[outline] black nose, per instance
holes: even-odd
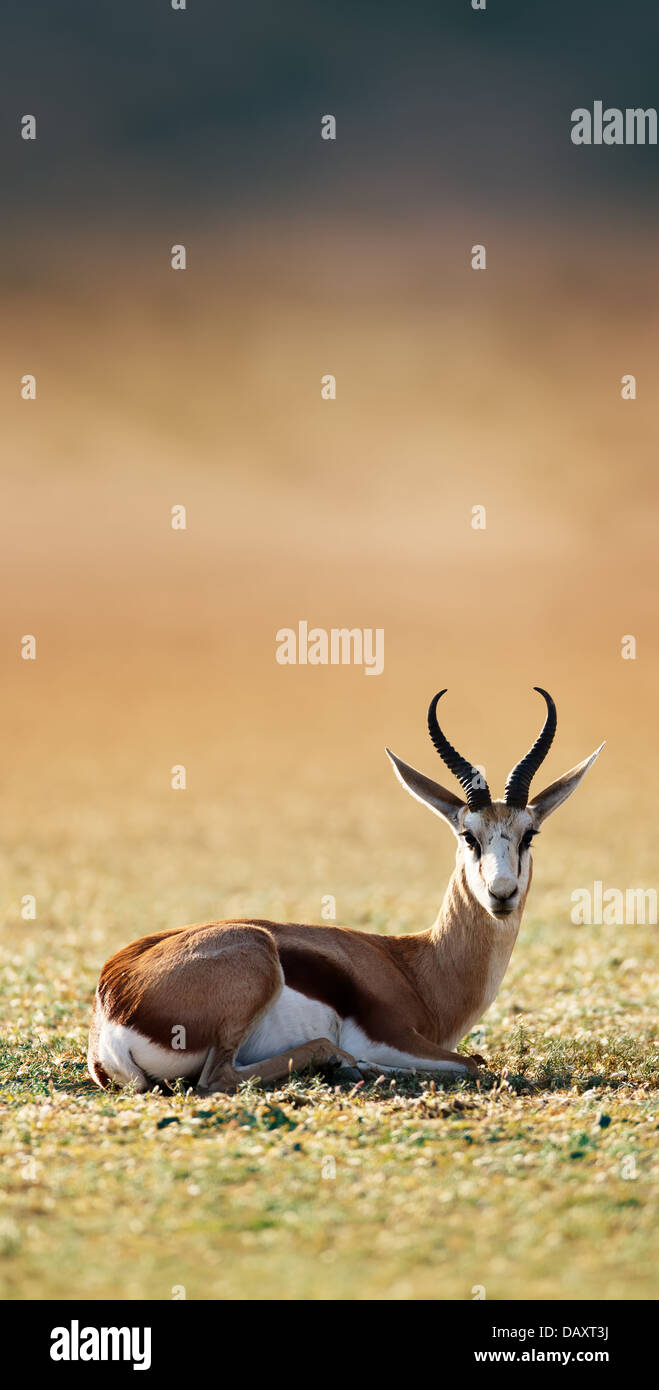
[[[512,892],[506,895],[502,895],[495,893],[490,890],[490,896],[504,905],[510,902],[512,898],[516,895],[517,889],[516,887]]]

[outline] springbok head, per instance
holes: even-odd
[[[531,844],[544,820],[571,795],[601,751],[603,743],[595,752],[529,800],[530,782],[548,753],[554,737],[557,721],[556,708],[552,697],[540,687],[534,687],[544,698],[548,709],[544,726],[529,752],[515,765],[506,782],[504,801],[493,801],[485,777],[471,762],[460,755],[444,735],[437,721],[437,704],[445,690],[434,696],[428,711],[428,729],[435,749],[462,786],[466,797],[465,801],[405,763],[387,749],[398,778],[410,793],[448,823],[458,839],[458,863],[463,862],[468,885],[473,895],[493,918],[502,919],[523,905],[530,878]]]

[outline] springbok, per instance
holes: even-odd
[[[420,933],[386,937],[343,927],[279,923],[251,918],[198,924],[144,936],[116,953],[103,967],[96,995],[88,1055],[89,1074],[101,1086],[134,1084],[140,1092],[160,1081],[188,1078],[202,1094],[231,1090],[251,1076],[268,1083],[313,1066],[340,1065],[359,1075],[396,1070],[477,1075],[483,1058],[458,1054],[454,1049],[496,997],[516,939],[531,878],[531,842],[544,820],[574,791],[604,745],[528,802],[531,780],[549,751],[556,730],[556,709],[550,694],[535,686],[547,704],[546,720],[538,739],[509,775],[503,801],[492,801],[484,776],[452,747],[437,723],[438,693],[429,705],[428,726],[433,746],[464,788],[466,802],[386,750],[405,789],[450,825],[457,839],[456,863],[434,926]]]

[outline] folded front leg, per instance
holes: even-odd
[[[198,1093],[204,1095],[235,1090],[242,1081],[253,1077],[265,1082],[277,1081],[288,1077],[291,1073],[321,1067],[328,1064],[351,1067],[356,1065],[354,1056],[326,1038],[318,1038],[272,1057],[247,1066],[237,1066],[212,1047],[209,1052],[197,1086]]]
[[[395,1033],[395,1040],[385,1042],[373,1041],[356,1025],[351,1025],[344,1030],[342,1040],[354,1051],[359,1068],[370,1066],[386,1071],[422,1071],[452,1074],[478,1076],[483,1059],[475,1055],[465,1056],[439,1046],[423,1036],[414,1029],[398,1028]]]

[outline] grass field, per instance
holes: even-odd
[[[6,1298],[200,1298],[470,1299],[479,1287],[492,1299],[657,1297],[659,970],[654,925],[573,925],[570,894],[599,880],[618,889],[656,884],[656,561],[651,527],[656,486],[656,286],[636,260],[592,251],[578,273],[574,237],[551,264],[517,272],[510,237],[505,267],[481,279],[454,271],[465,235],[442,249],[402,226],[390,241],[336,242],[324,261],[322,231],[299,249],[272,222],[269,233],[196,248],[194,275],[173,281],[148,242],[117,267],[116,249],[87,247],[74,273],[63,251],[8,298],[1,361],[8,448],[0,603],[4,730],[0,881],[0,1289]],[[558,700],[559,725],[542,784],[609,741],[577,795],[543,829],[523,931],[498,999],[466,1046],[489,1059],[481,1084],[387,1081],[350,1088],[320,1077],[230,1096],[102,1094],[85,1075],[86,1032],[98,970],[111,951],[147,931],[230,915],[321,921],[321,898],[335,895],[338,922],[383,933],[430,926],[452,865],[451,834],[400,791],[384,756],[384,744],[431,775],[440,775],[423,726],[429,696],[446,684],[446,733],[485,768],[494,793],[536,734],[543,712],[532,685],[544,684]],[[371,680],[359,669],[278,667],[274,633],[303,619],[326,626],[384,627],[385,673]],[[38,373],[38,400],[21,403],[14,381],[26,369]],[[622,403],[618,379],[632,369],[640,382],[638,401]],[[320,374],[337,370],[338,400],[321,402]],[[170,507],[188,505],[188,531],[171,531]],[[21,635],[37,635],[37,661],[20,659]],[[472,505],[488,506],[487,531],[471,530]],[[187,791],[170,790],[170,768],[187,766]],[[621,660],[622,635],[636,635],[637,660]],[[34,921],[20,915],[26,894],[37,899]]]
[[[86,1027],[97,967],[119,940],[185,918],[186,895],[200,916],[245,909],[247,865],[230,852],[248,833],[239,816],[225,822],[208,808],[188,818],[185,843],[156,800],[142,827],[117,815],[77,830],[74,854],[55,842],[33,863],[15,847],[22,878],[31,872],[53,904],[44,923],[13,924],[2,988],[0,1272],[4,1297],[125,1298],[207,1298],[469,1299],[483,1285],[489,1298],[648,1298],[656,1292],[659,1050],[655,1039],[659,976],[652,927],[614,928],[569,925],[555,861],[569,851],[556,828],[550,872],[539,864],[529,910],[501,995],[471,1039],[490,1064],[481,1084],[396,1080],[350,1087],[325,1078],[294,1078],[284,1087],[200,1100],[192,1094],[106,1095],[92,1085],[85,1070]],[[417,822],[391,786],[392,800],[407,833],[390,868],[383,825],[366,799],[354,809],[349,853],[341,830],[318,852],[321,817],[313,800],[299,808],[300,822],[277,825],[265,861],[270,886],[248,896],[253,911],[321,917],[314,895],[332,887],[350,910],[351,923],[376,930],[424,925],[433,913],[432,877],[413,833]],[[343,866],[369,862],[378,891],[337,884],[330,867],[333,857]],[[303,898],[288,899],[281,870],[286,843],[296,842]],[[234,872],[220,870],[212,889],[199,887],[220,845]],[[415,890],[396,891],[397,876]]]

